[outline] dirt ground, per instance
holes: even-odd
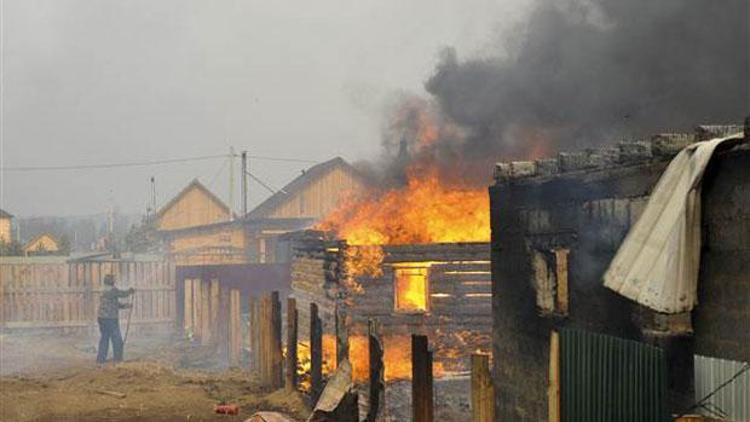
[[[213,366],[206,359],[207,351],[166,341],[162,344],[152,342],[126,345],[126,362],[116,365],[109,364],[99,368],[95,363],[95,348],[91,343],[92,339],[0,335],[0,421],[133,421],[138,420],[181,421],[244,420],[257,410],[272,410],[281,412],[299,420],[305,420],[311,410],[303,396],[282,391],[263,393],[249,373],[237,369],[221,370],[207,370]],[[221,402],[233,403],[241,407],[239,416],[224,416],[214,414],[214,405]]]

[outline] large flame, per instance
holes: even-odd
[[[437,170],[428,170],[420,172],[410,171],[407,186],[378,192],[362,199],[344,203],[328,216],[318,225],[318,229],[334,231],[350,245],[370,245],[436,243],[475,242],[489,241],[490,232],[489,221],[489,203],[488,194],[485,188],[469,188],[441,183]]]

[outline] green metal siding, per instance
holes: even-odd
[[[562,422],[639,421],[649,421],[660,422],[669,420],[666,408],[666,365],[664,353],[661,349],[637,342],[573,329],[563,329],[560,333],[561,399]]]

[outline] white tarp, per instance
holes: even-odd
[[[693,144],[685,148],[673,159],[655,187],[641,216],[625,238],[604,276],[604,285],[620,294],[654,310],[666,313],[679,313],[691,310],[697,302],[697,284],[699,268],[701,243],[701,181],[706,167],[717,146],[730,139],[737,140],[740,134]]]

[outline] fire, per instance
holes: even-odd
[[[411,337],[408,335],[389,335],[383,337],[385,381],[411,380]],[[364,335],[354,335],[349,337],[349,355],[353,370],[353,378],[355,382],[363,383],[368,381],[369,373],[369,344],[368,337]],[[440,362],[433,362],[433,376],[438,377],[443,376],[445,372]]]
[[[394,281],[395,299],[396,310],[402,312],[421,312],[427,310],[427,267],[403,267],[394,269],[395,273]]]
[[[328,216],[318,225],[318,229],[334,231],[350,245],[378,245],[471,242],[482,242],[489,241],[490,234],[489,217],[489,198],[485,188],[472,188],[452,185],[441,181],[436,170],[426,169],[420,172],[410,171],[407,186],[377,192],[364,199],[344,203]]]

